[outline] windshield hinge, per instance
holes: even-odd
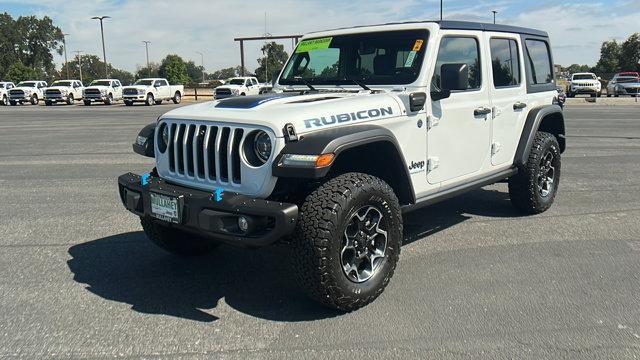
[[[429,115],[427,118],[427,130],[429,130],[438,125],[439,123],[439,118],[434,117],[433,115]]]

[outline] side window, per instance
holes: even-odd
[[[518,47],[516,40],[511,39],[491,38],[490,43],[491,56],[493,75],[493,83],[496,88],[505,87],[516,86],[521,83],[520,76],[519,56]]]
[[[478,39],[471,37],[460,37],[450,36],[442,38],[436,62],[436,66],[431,86],[434,91],[441,89],[441,67],[445,64],[466,64],[468,67],[469,81],[468,90],[472,90],[479,89],[482,84],[479,47]]]
[[[254,85],[258,85],[258,81],[255,79],[251,79],[253,84]]]
[[[158,87],[161,86],[162,86],[162,82],[158,80],[159,81],[155,81],[154,86]]]
[[[553,79],[550,57],[550,54],[548,46],[546,42],[538,40],[527,39],[525,43],[526,53],[526,59],[531,70],[527,75],[528,83],[532,85],[552,83]]]

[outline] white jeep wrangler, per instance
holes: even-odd
[[[139,217],[149,239],[173,254],[203,254],[220,242],[247,247],[265,246],[282,239],[290,244],[295,272],[305,292],[327,306],[347,311],[363,307],[381,294],[394,273],[403,239],[402,214],[486,185],[508,179],[511,202],[525,214],[541,213],[551,206],[559,186],[561,153],[566,149],[563,111],[557,103],[548,34],[538,30],[498,25],[448,21],[440,22],[412,22],[342,29],[309,34],[301,40],[276,82],[275,94],[239,97],[188,106],[168,112],[140,132],[133,147],[137,153],[156,158],[156,167],[142,176],[130,173],[119,176],[119,192],[124,206]]]

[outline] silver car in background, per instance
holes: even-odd
[[[633,76],[616,74],[611,81],[607,84],[607,97],[625,95],[638,96],[640,93],[640,78],[636,76]]]

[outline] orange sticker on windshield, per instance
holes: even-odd
[[[421,48],[425,40],[419,39],[415,41],[412,51],[416,51],[416,52],[420,51]]]

